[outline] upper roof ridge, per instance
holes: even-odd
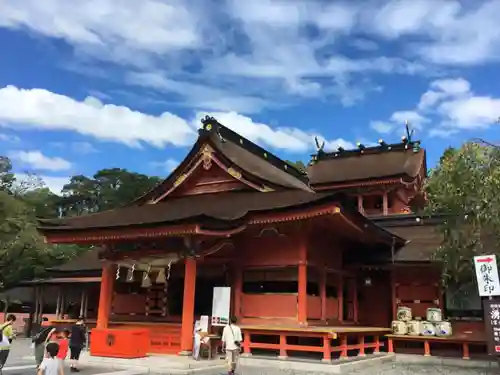
[[[248,139],[235,132],[221,123],[213,117],[206,115],[201,121],[203,127],[198,130],[200,137],[216,135],[223,141],[228,140],[238,145],[253,154],[268,162],[277,168],[281,169],[305,183],[308,183],[308,177],[306,172],[296,167],[290,163],[282,159]]]
[[[383,153],[386,152],[401,152],[410,150],[415,153],[419,152],[421,149],[421,141],[417,140],[418,141],[409,140],[405,137],[403,137],[401,142],[389,144],[381,139],[378,141],[378,145],[374,146],[366,146],[358,141],[356,148],[347,150],[340,146],[338,147],[336,151],[329,152],[325,152],[320,148],[316,153],[311,155],[311,159],[310,163],[314,164],[314,163],[322,160],[326,160],[338,158],[358,156]]]

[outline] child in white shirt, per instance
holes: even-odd
[[[59,349],[59,345],[54,342],[49,342],[46,347],[47,356],[43,360],[38,369],[37,375],[64,375],[63,364],[61,360],[57,358],[57,356]]]

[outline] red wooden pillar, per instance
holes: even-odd
[[[103,265],[101,282],[100,287],[99,303],[98,308],[97,320],[96,329],[106,329],[108,326],[109,318],[111,311],[111,306],[112,302],[114,281],[115,279],[116,265],[109,263]]]
[[[343,293],[343,277],[342,273],[339,273],[338,276],[337,290],[338,308],[338,319],[340,323],[342,323],[344,318],[343,313],[344,312],[343,305],[344,304],[343,299],[344,298]]]
[[[233,315],[239,318],[241,314],[241,299],[243,278],[241,266],[238,263],[234,268],[234,278],[233,282],[234,292],[233,291],[234,295]]]
[[[321,320],[326,322],[327,318],[327,296],[326,292],[327,286],[327,272],[326,267],[322,266],[324,267],[320,267],[319,271],[320,275],[320,284],[319,286],[320,290],[319,290],[321,302]]]
[[[180,355],[189,355],[192,350],[193,339],[194,321],[195,292],[196,278],[196,261],[194,257],[185,258],[185,269],[184,284],[183,303],[182,316],[181,339],[181,350]]]
[[[305,237],[300,241],[300,245],[299,254],[300,258],[298,269],[298,320],[299,324],[307,325],[307,242]]]

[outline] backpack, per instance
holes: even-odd
[[[3,333],[6,328],[11,325],[13,324],[10,322],[8,322],[3,324],[0,330],[0,342],[4,341],[3,340]]]

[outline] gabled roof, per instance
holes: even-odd
[[[219,123],[215,118],[206,116],[202,121],[203,126],[199,131],[199,136],[196,142],[186,157],[174,171],[159,185],[133,203],[140,204],[159,201],[187,180],[192,172],[203,164],[203,158],[209,158],[234,177],[239,179],[254,190],[265,192],[286,189],[296,189],[311,192],[307,176],[304,172]]]
[[[102,263],[100,257],[100,253],[104,250],[100,247],[93,247],[74,258],[65,263],[55,267],[47,268],[46,271],[51,275],[63,274],[69,272],[73,272],[73,274],[75,270],[81,271],[85,271],[91,274],[95,271],[97,271],[99,275],[102,268]]]
[[[383,144],[373,147],[359,147],[353,150],[340,150],[330,153],[319,152],[317,155],[313,155],[313,160],[307,169],[310,185],[316,187],[320,185],[339,185],[361,183],[372,180],[394,179],[413,180],[421,173],[426,173],[426,163],[425,150],[421,148],[419,142],[405,142],[396,144]]]

